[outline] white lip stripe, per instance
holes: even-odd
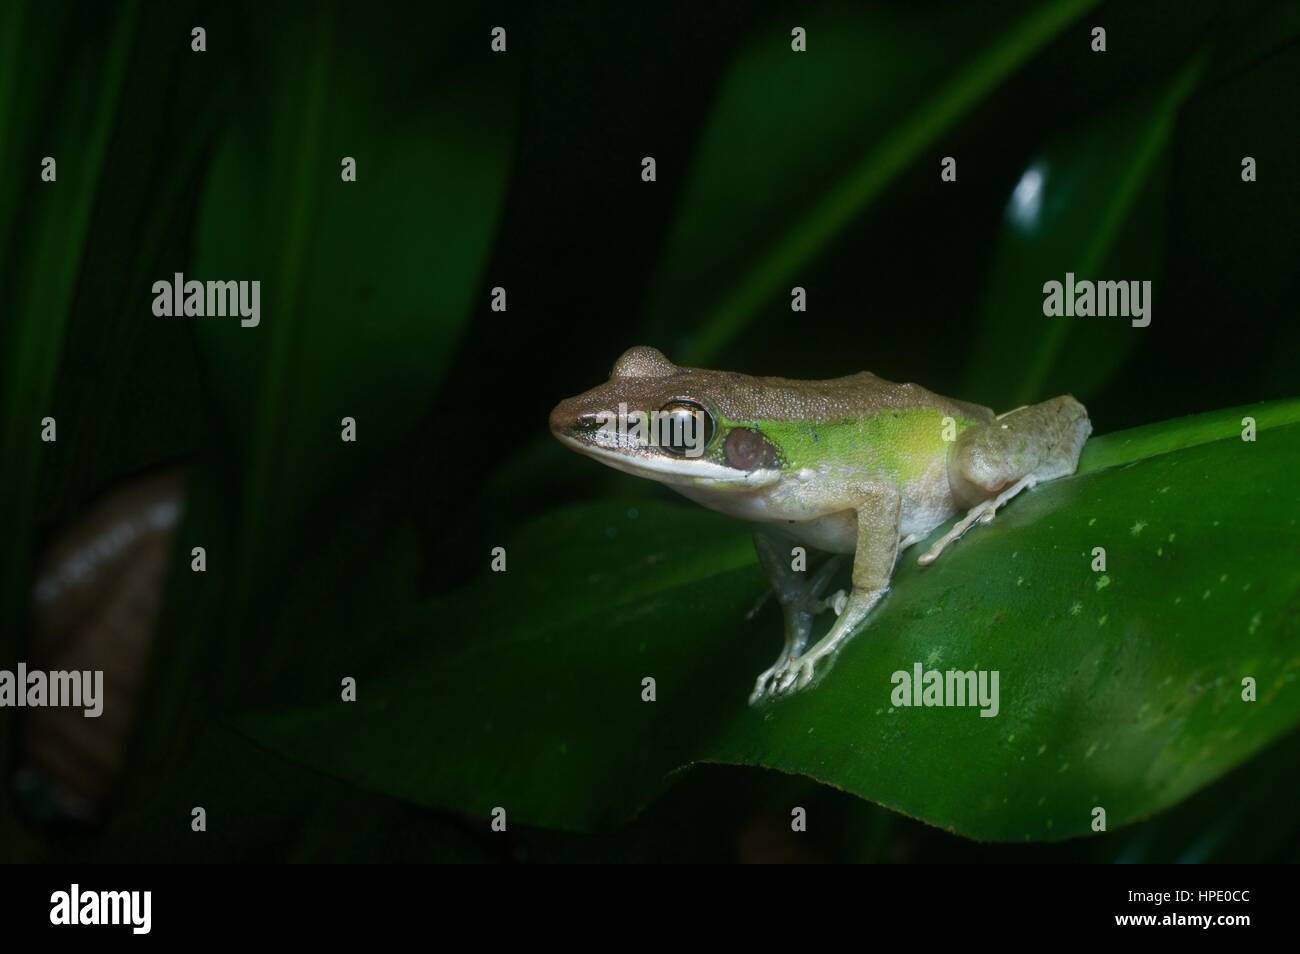
[[[758,487],[771,483],[779,477],[779,470],[744,471],[723,466],[702,459],[631,457],[617,451],[582,442],[563,434],[557,434],[560,440],[582,453],[625,472],[640,476],[661,477],[680,477],[713,481],[738,483]]]

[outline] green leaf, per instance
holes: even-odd
[[[725,78],[690,175],[666,254],[644,341],[681,332],[683,315],[698,323],[674,353],[682,364],[693,365],[714,358],[774,296],[797,283],[796,277],[903,172],[1019,68],[1093,5],[1092,0],[1064,0],[1050,4],[1020,4],[995,10],[985,5],[958,4],[936,11],[827,5],[806,18],[809,53],[791,53],[788,23],[763,32],[743,47]]]
[[[1146,331],[1121,317],[1095,318],[1044,317],[1044,282],[1052,280],[1064,283],[1067,271],[1084,281],[1154,279],[1164,232],[1164,183],[1168,153],[1177,116],[1209,62],[1208,52],[1202,51],[1166,82],[1079,126],[1048,146],[1028,164],[1009,201],[981,312],[964,392],[973,400],[999,408],[1010,408],[1045,399],[1048,381],[1056,392],[1068,392],[1085,399],[1108,381]]]
[[[758,710],[744,704],[753,677],[779,648],[780,621],[773,609],[748,622],[743,615],[763,588],[743,524],[690,506],[594,504],[555,512],[522,529],[508,547],[508,572],[487,574],[466,592],[424,606],[390,640],[389,668],[360,679],[358,702],[346,705],[325,685],[319,705],[246,716],[244,729],[275,750],[342,778],[414,802],[484,816],[499,805],[517,822],[585,830],[624,821],[662,788],[673,771],[697,762],[755,765],[808,776],[952,831],[987,840],[1051,840],[1090,834],[1093,807],[1105,807],[1111,830],[1177,803],[1283,735],[1300,720],[1296,689],[1299,498],[1291,477],[1300,447],[1300,400],[1210,414],[1093,439],[1076,476],[1041,486],[1011,503],[991,525],[978,527],[930,569],[914,563],[925,543],[905,553],[889,596],[814,691]],[[891,708],[892,673],[926,667],[1000,672],[1000,714],[983,719],[974,708]],[[1249,414],[1258,423],[1258,440],[1241,440],[1241,419]],[[1258,681],[1258,702],[1241,701],[1244,677]],[[645,677],[657,680],[657,702],[640,700]],[[1106,548],[1106,572],[1090,569],[1098,546]]]

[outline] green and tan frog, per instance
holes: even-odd
[[[751,704],[809,687],[888,590],[898,554],[962,511],[964,515],[918,559],[929,564],[977,522],[987,523],[1009,499],[1039,483],[1072,474],[1092,427],[1083,405],[1067,395],[998,415],[985,407],[940,396],[917,385],[892,383],[866,372],[830,380],[805,381],[678,367],[652,347],[634,347],[618,358],[608,382],[560,403],[549,416],[552,431],[564,444],[613,468],[663,483],[706,507],[755,523],[755,548],[785,615],[785,645],[776,662],[756,679]],[[832,557],[814,571],[793,570],[792,545],[853,557],[850,592],[823,598],[840,558]],[[823,638],[808,648],[814,614],[833,608],[838,618]]]

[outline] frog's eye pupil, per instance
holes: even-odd
[[[695,402],[680,400],[669,402],[660,410],[657,439],[658,445],[667,452],[677,456],[698,456],[711,441],[715,430],[714,418],[705,408]]]

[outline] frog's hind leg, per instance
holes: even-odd
[[[1061,396],[1039,404],[1020,408],[1001,415],[988,424],[964,430],[948,452],[948,478],[956,498],[974,506],[917,561],[923,566],[934,562],[945,549],[978,522],[989,523],[1001,507],[1020,492],[1075,471],[1082,448],[1092,429],[1085,408],[1071,396]]]
[[[833,555],[824,562],[811,577],[791,567],[791,546],[787,539],[760,528],[754,532],[754,543],[761,564],[770,581],[785,618],[785,644],[776,662],[757,678],[750,700],[751,704],[763,698],[773,675],[784,668],[789,660],[802,653],[811,636],[813,616],[829,607],[838,609],[844,597],[840,594],[830,600],[822,600],[822,594],[843,562],[841,555]]]
[[[805,652],[791,657],[773,676],[767,687],[766,696],[774,697],[795,693],[810,685],[816,675],[825,671],[838,649],[852,637],[869,613],[887,592],[899,549],[902,498],[896,486],[884,484],[861,487],[861,495],[855,506],[858,530],[852,573],[852,590],[830,630],[814,645]]]
[[[1027,475],[993,498],[981,502],[968,510],[965,516],[960,520],[924,554],[918,558],[918,563],[923,566],[933,563],[949,545],[959,539],[977,522],[987,523],[991,522],[997,510],[1013,497],[1023,490],[1031,489],[1038,482],[1032,475]]]

